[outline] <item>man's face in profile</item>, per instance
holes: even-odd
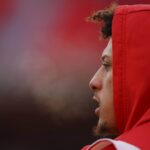
[[[96,108],[95,113],[98,117],[99,118],[98,123],[95,130],[96,135],[104,136],[105,137],[109,136],[113,136],[117,134],[117,132],[114,114],[113,94],[113,90],[112,69],[112,42],[111,37],[110,39],[107,46],[104,50],[101,57],[101,65],[100,67],[91,80],[89,84],[94,93],[93,99],[97,101],[99,105],[97,109]]]

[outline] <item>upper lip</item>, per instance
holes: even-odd
[[[94,100],[99,103],[99,100],[94,94],[93,99]]]
[[[100,108],[101,106],[101,102],[99,98],[94,94],[93,99],[95,101],[98,103],[98,107],[96,108]]]

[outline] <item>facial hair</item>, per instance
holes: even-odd
[[[93,129],[94,136],[101,138],[109,138],[113,139],[117,137],[119,135],[116,129],[112,127],[109,127],[107,122],[102,122],[100,119],[97,125],[97,127],[96,125]]]

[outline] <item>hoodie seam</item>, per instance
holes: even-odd
[[[121,56],[122,54],[121,59],[122,63],[121,64],[121,80],[120,78],[121,82],[121,90],[122,94],[121,92],[122,101],[124,101],[119,103],[124,103],[125,105],[124,105],[125,107],[123,107],[123,121],[122,125],[124,124],[125,126],[125,117],[126,119],[125,115],[126,117],[125,113],[126,115],[126,96],[124,88],[126,88],[125,85],[126,80],[125,75],[126,70],[125,72],[125,70],[126,66],[125,68],[126,64],[125,59],[126,58],[125,49],[125,43],[124,45],[125,41],[125,35],[126,19],[126,14],[124,15],[122,15],[122,23],[121,28],[122,28],[121,32],[122,34],[121,39],[122,37],[121,42],[122,40],[121,44],[122,50]],[[125,127],[124,125],[123,128],[123,132],[125,128]],[[127,9],[124,9],[124,14],[126,10]]]

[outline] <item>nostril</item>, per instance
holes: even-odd
[[[92,79],[89,84],[89,87],[93,90],[97,89],[96,88],[96,85],[94,83]]]
[[[97,88],[96,86],[92,85],[91,89],[94,90],[98,89]]]
[[[98,88],[96,86],[92,86],[92,89],[95,90]]]
[[[98,80],[92,79],[89,84],[90,88],[95,91],[96,90],[101,90],[102,86],[102,84],[100,80]]]

